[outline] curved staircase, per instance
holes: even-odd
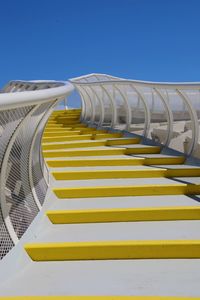
[[[91,127],[85,122],[81,122],[81,109],[70,109],[63,111],[53,111],[47,122],[42,138],[42,151],[50,176],[46,199],[38,215],[18,243],[1,262],[3,272],[0,271],[0,299],[52,299],[85,300],[89,298],[97,300],[127,299],[200,299],[200,167],[186,160],[186,156],[166,148],[164,153],[158,144],[147,143],[145,139],[119,129]]]

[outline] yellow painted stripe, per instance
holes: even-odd
[[[63,125],[59,124],[53,124],[55,125],[47,124],[45,128],[45,132],[47,130],[53,130],[56,131],[54,130],[64,129]]]
[[[128,241],[118,241],[78,242],[50,243],[26,244],[25,249],[30,257],[35,261],[52,261],[75,260],[97,260],[120,259],[169,259],[167,258],[177,259],[200,258],[200,240],[153,240],[143,241],[132,240]]]
[[[84,128],[88,126],[87,124],[81,123],[77,123],[75,124],[66,124],[62,125],[65,127],[76,128]]]
[[[45,129],[48,128],[59,128],[64,126],[62,124],[58,124],[55,120],[54,122],[50,121],[48,122],[47,123]]]
[[[87,125],[85,124],[80,124],[78,123],[74,124],[70,124],[66,126],[66,123],[65,125],[63,124],[49,124],[47,123],[45,130],[49,128],[55,128],[55,129],[59,127],[66,129],[67,128],[71,129],[74,128],[87,128]]]
[[[101,147],[98,151],[98,149],[92,150],[84,149],[84,148],[80,150],[66,150],[68,149],[61,151],[62,150],[56,151],[43,151],[43,155],[45,158],[56,157],[66,157],[85,156],[95,156],[114,155],[120,155],[124,154],[124,149],[110,148],[108,146],[108,149],[101,149]]]
[[[73,120],[71,121],[79,119],[80,115],[81,114],[76,115],[78,114],[70,114],[72,115],[68,115],[58,116],[57,119],[58,120],[60,121]]]
[[[66,115],[59,115],[54,118],[60,122],[63,122],[68,121],[73,122],[75,119],[75,121],[79,121],[80,123],[80,116],[82,115],[78,114],[68,114],[70,115],[64,114]]]
[[[80,135],[81,134],[77,134],[73,135],[68,135],[57,137],[43,137],[42,142],[44,143],[61,142],[73,141],[84,140],[91,140],[93,136],[92,134]],[[56,147],[56,149],[58,149],[62,148],[62,144],[60,145],[59,143],[58,147]],[[51,149],[55,149],[55,148],[51,148]],[[102,144],[105,145],[105,143]]]
[[[73,118],[77,117],[75,118],[80,118],[81,114],[79,113],[73,113],[69,114],[63,113],[64,114],[51,115],[49,119],[50,120],[56,120],[60,118]]]
[[[86,223],[119,222],[126,222],[149,221],[155,221],[190,220],[200,220],[200,207],[194,206],[195,207],[181,206],[177,207],[158,207],[136,208],[120,208],[108,209],[104,209],[72,210],[63,210],[47,211],[47,215],[50,220],[53,224],[63,224]]]
[[[98,133],[96,134],[100,133],[98,134],[106,133],[109,131],[107,130],[101,130],[93,128],[83,128],[80,130],[82,134],[88,133],[92,132],[90,133]]]
[[[77,129],[75,128],[72,130],[71,128],[65,127],[61,127],[57,128],[45,128],[44,133],[45,134],[52,133],[50,132],[57,133],[68,131],[73,132],[71,131],[76,131],[80,132],[81,129]]]
[[[68,122],[70,123],[63,123],[62,122],[63,126],[68,127],[87,127],[88,125],[83,123],[73,122],[74,123]]]
[[[52,132],[52,130],[45,132],[44,131],[43,137],[58,137],[63,136],[74,135],[91,134],[89,133],[94,134],[94,133],[97,134],[105,133],[108,131],[104,130],[87,130],[87,128],[78,130],[65,130],[63,127],[61,131],[60,128],[58,132],[58,130],[53,130]]]
[[[159,146],[155,146],[145,147],[145,145],[141,145],[141,147],[139,148],[127,148],[126,150],[126,154],[156,154],[160,153],[160,148]]]
[[[109,197],[132,196],[142,196],[165,195],[169,195],[192,194],[200,194],[200,185],[185,184],[181,183],[175,184],[152,184],[146,185],[124,186],[97,186],[69,188],[54,188],[53,190],[57,197],[62,199],[67,198],[81,198],[102,197]]]
[[[51,150],[66,149],[73,148],[90,147],[94,147],[105,146],[106,141],[104,139],[103,141],[99,140],[100,141],[86,141],[74,142],[64,144],[43,144],[42,148],[44,149],[42,150]],[[87,138],[85,139],[87,140]],[[72,137],[71,138],[72,140]]]
[[[75,119],[73,120],[65,118],[67,119],[60,121],[58,119],[58,122],[64,125],[79,124],[79,120],[77,119]]]
[[[48,120],[47,124],[54,124],[52,125],[57,124],[57,121],[55,120]]]
[[[52,157],[58,157],[77,156],[93,156],[112,155],[118,155],[127,154],[127,150],[129,150],[130,149],[118,148],[112,148],[106,147],[109,149],[97,149],[91,150],[85,149],[84,151],[84,148],[80,150],[74,150],[70,152],[69,150],[67,153],[67,150],[63,151],[62,150],[56,151],[50,151],[52,152],[47,151],[43,151],[43,155],[45,158]],[[140,148],[135,149],[135,154],[138,153],[136,154],[144,153],[146,150],[146,153],[151,153],[156,150],[157,152],[157,149],[147,148],[143,149],[142,147]]]
[[[138,138],[128,138],[124,139],[112,139],[107,141],[106,144],[108,146],[126,145],[131,144],[135,144],[140,143],[140,140],[142,139]]]
[[[166,170],[166,175],[164,176],[169,177],[191,177],[200,176],[200,168],[180,168],[179,170],[178,166],[176,169],[170,169]]]
[[[144,178],[167,177],[189,177],[200,176],[200,168],[182,169],[176,169],[170,170],[162,168],[148,168],[150,169],[133,170],[115,170],[117,169],[111,170],[92,170],[88,171],[84,170],[80,171],[60,171],[52,172],[52,173],[56,180],[74,180],[89,179],[93,179],[126,178]]]
[[[163,169],[155,168],[148,168],[150,169],[132,170],[115,170],[117,169],[111,170],[95,170],[85,171],[87,170],[79,171],[60,171],[52,172],[52,174],[56,180],[76,180],[97,179],[101,179],[130,178],[147,178],[164,177],[166,173],[167,170]]]
[[[200,297],[187,297],[181,296],[183,297],[171,296],[9,296],[0,296],[0,300],[55,300],[59,299],[60,300],[155,300],[182,300],[188,300],[192,299],[196,300],[200,300]]]
[[[46,163],[47,163],[49,167],[75,167],[94,166],[121,166],[138,165],[142,165],[144,160],[144,158],[140,158],[120,159],[114,159],[112,158],[108,159],[104,159],[100,158],[102,159],[88,159],[68,160],[47,160]]]
[[[71,131],[70,129],[64,127],[60,127],[58,128],[45,128],[44,133],[45,134],[51,132],[55,132],[53,133],[58,132],[65,132],[70,130]]]
[[[50,142],[48,143],[57,142],[63,142],[79,140],[99,140],[109,138],[114,136],[112,135],[114,134],[101,134],[94,132],[96,133],[84,134],[76,134],[72,135],[73,133],[73,131],[72,130],[70,135],[51,137],[43,137],[43,140],[41,140],[45,143]],[[126,140],[122,140],[121,143],[122,144],[126,144]],[[138,141],[136,138],[136,142],[133,138],[134,143],[136,143]],[[105,145],[108,143],[106,142],[103,144]],[[114,135],[115,138],[117,136],[115,135]],[[60,146],[59,148],[61,148]]]
[[[174,164],[183,164],[185,161],[185,157],[183,156],[177,156],[175,157],[155,157],[145,158],[145,164],[148,165],[165,165],[169,164],[167,165]]]
[[[82,132],[80,131],[74,131],[65,130],[61,131],[58,131],[60,132],[56,131],[44,132],[43,137],[44,139],[44,137],[47,138],[58,137],[65,136],[74,135],[78,135]]]
[[[93,166],[118,166],[139,165],[150,165],[151,159],[151,158],[145,159],[147,158],[137,157],[130,157],[130,159],[122,158],[111,158],[101,159],[103,158],[97,159],[86,159],[72,160],[56,160],[46,161],[49,167],[72,167]],[[185,157],[173,157],[173,159],[169,162],[167,157],[167,161],[164,159],[157,161],[157,165],[162,164],[166,165],[167,164],[179,164],[184,161]],[[156,159],[152,158],[152,161],[155,165],[155,160]],[[145,163],[147,159],[148,163]]]
[[[94,139],[95,139],[98,140],[96,139],[109,138],[119,138],[123,136],[123,134],[121,133],[107,133],[105,134],[97,134],[95,135],[94,133]]]

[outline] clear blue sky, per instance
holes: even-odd
[[[65,79],[93,72],[104,73],[123,77],[143,80],[166,81],[200,81],[200,0],[195,0],[56,0],[12,0],[0,2],[0,86],[13,79],[22,79],[26,80],[35,79]]]

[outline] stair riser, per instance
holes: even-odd
[[[169,160],[170,159],[159,159],[156,164],[154,158],[145,159],[147,158],[139,158],[135,159],[133,158],[131,159],[110,159],[102,160],[104,159],[88,160],[80,160],[58,160],[46,161],[49,167],[56,167],[54,168],[63,167],[74,167],[95,166],[119,166],[140,165],[151,165],[155,164],[159,165],[159,164],[163,165],[170,164],[180,164],[182,160],[178,158]]]
[[[187,220],[200,220],[200,207],[163,207],[155,208],[150,207],[146,208],[114,209],[85,210],[75,211],[70,211],[72,210],[64,211],[48,211],[47,214],[48,217],[53,224],[68,224],[91,223],[96,223],[119,222],[128,222],[159,221],[164,221]]]
[[[35,261],[53,261],[76,260],[102,260],[125,259],[177,259],[200,258],[200,241],[165,241],[124,241],[102,242],[57,243],[35,244],[29,244],[25,245],[25,248],[30,257]]]
[[[196,194],[200,194],[200,185],[184,184],[169,185],[151,185],[129,186],[101,186],[91,187],[69,188],[57,188],[53,189],[53,190],[57,197],[61,199],[70,198],[82,198],[105,197],[109,197],[132,196],[144,196],[165,195],[169,195]]]
[[[88,156],[100,156],[117,155],[121,155],[125,153],[124,149],[111,149],[107,148],[109,149],[91,150],[80,150],[62,151],[54,151],[50,152],[46,151],[43,152],[43,156],[46,158],[57,157],[65,157]]]
[[[139,165],[143,165],[143,163],[144,159],[143,158],[139,159],[113,159],[107,160],[109,159],[104,160],[100,159],[101,160],[70,160],[67,161],[63,160],[46,161],[47,165],[50,167],[56,167],[54,168],[63,167],[78,167],[97,166],[120,166]]]
[[[92,171],[94,170],[88,171],[80,171],[52,172],[52,174],[56,180],[77,180],[100,179],[110,179],[131,178],[148,178],[165,177],[169,178],[174,177],[199,177],[200,175],[200,169],[177,169],[173,170],[159,169],[160,168],[156,169],[151,168],[153,169],[133,170],[100,170]]]

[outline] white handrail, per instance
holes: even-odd
[[[130,83],[139,84],[142,86],[152,87],[157,88],[155,87],[164,88],[169,88],[176,89],[174,88],[189,89],[190,87],[193,89],[200,89],[200,82],[160,82],[146,81],[138,80],[126,79],[118,77],[111,76],[109,75],[96,73],[92,73],[92,74],[70,79],[69,81],[75,84],[86,85],[93,85],[101,83],[102,84],[121,84]],[[80,80],[84,80],[88,78],[91,78],[93,75],[95,79],[96,78],[102,76],[108,77],[107,78],[107,80],[96,79],[96,80],[90,82],[90,81],[85,82]]]
[[[190,138],[190,143],[185,150],[184,140],[181,147],[175,147],[176,150],[184,151],[188,155],[194,154],[197,148],[199,138],[199,124],[198,117],[200,117],[200,82],[157,82],[134,80],[119,78],[105,74],[93,73],[86,75],[71,79],[70,82],[74,84],[78,92],[83,88],[87,88],[91,95],[94,95],[94,91],[97,86],[100,92],[96,96],[97,106],[94,102],[90,107],[86,107],[84,112],[83,119],[91,124],[96,120],[96,125],[99,124],[98,120],[103,120],[101,114],[109,116],[104,124],[108,124],[115,129],[120,128],[129,131],[134,127],[137,132],[137,124],[140,123],[140,127],[143,127],[143,134],[145,137],[158,139],[158,131],[162,136],[160,142],[165,146],[170,146],[170,143],[176,133],[175,129],[178,115],[178,121],[184,121],[191,122],[192,134],[188,133]],[[103,91],[107,93],[108,98],[104,104],[104,111],[99,109],[104,101],[103,96]],[[84,119],[85,115],[94,117],[88,119]],[[137,96],[139,105],[135,104]],[[123,93],[118,92],[123,89]],[[85,100],[83,95],[82,102]],[[158,123],[157,126],[153,124]]]
[[[21,90],[25,85],[28,87],[32,86],[36,86],[41,87],[45,85],[49,85],[51,87],[38,90],[34,90],[10,92],[4,92],[0,94],[0,110],[3,110],[28,105],[34,105],[43,103],[48,102],[54,99],[63,99],[74,90],[74,86],[71,83],[67,82],[45,81],[18,81],[14,81],[9,83],[9,85],[5,86],[4,90],[8,90],[8,86],[16,86],[16,83],[22,85]],[[60,85],[54,88],[55,84]]]

